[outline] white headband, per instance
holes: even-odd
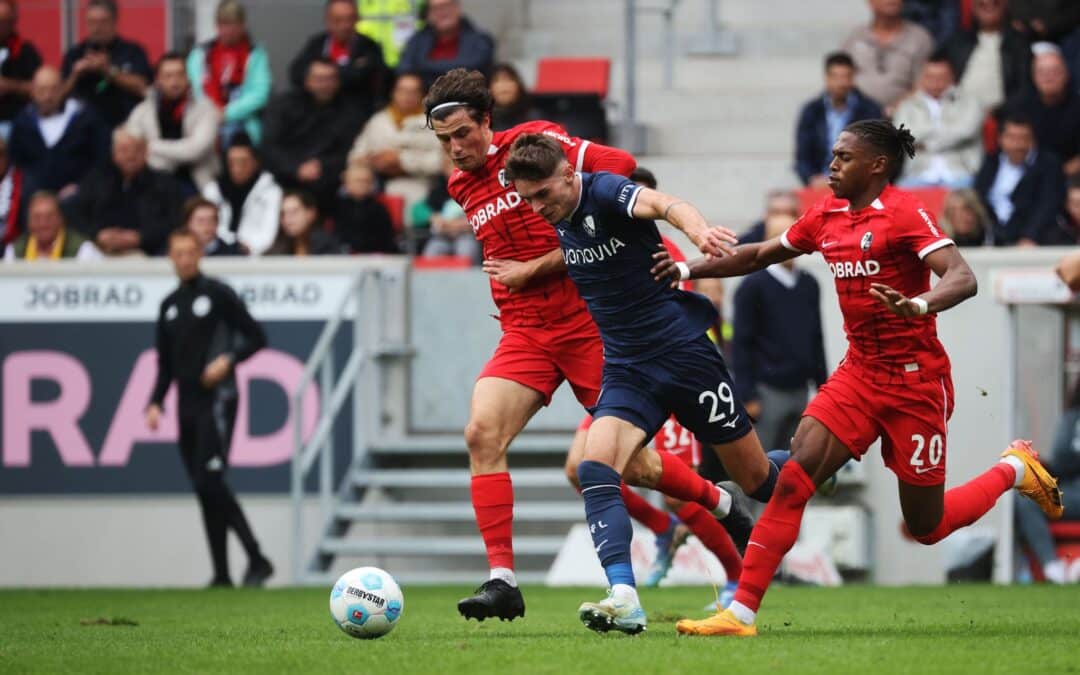
[[[470,105],[465,102],[454,101],[440,104],[434,107],[430,110],[429,115],[433,115],[442,109],[448,109],[446,108],[465,106]]]

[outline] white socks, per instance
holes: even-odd
[[[616,602],[627,603],[640,604],[635,587],[625,584],[614,584],[611,588],[611,596]]]
[[[490,569],[489,579],[501,579],[512,587],[517,587],[517,582],[514,573],[510,568],[499,567]]]
[[[1064,562],[1060,559],[1056,559],[1043,566],[1043,572],[1046,579],[1055,584],[1065,584],[1067,581],[1066,567]]]
[[[736,618],[743,624],[749,625],[754,623],[756,616],[756,612],[738,602],[733,601],[728,608]]]
[[[1015,456],[1010,455],[1000,459],[1000,462],[1006,463],[1014,468],[1016,476],[1013,487],[1018,487],[1021,483],[1025,475],[1026,469],[1024,462]]]
[[[718,505],[713,509],[712,513],[719,519],[723,519],[730,513],[732,505],[733,499],[730,493],[722,487],[717,486],[719,493]]]

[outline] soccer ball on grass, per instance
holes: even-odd
[[[373,639],[388,634],[396,625],[403,610],[403,596],[399,586],[390,574],[376,567],[362,567],[348,571],[340,577],[331,590],[329,607],[332,618],[341,630],[352,637],[363,639]]]

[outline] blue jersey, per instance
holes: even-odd
[[[570,217],[555,226],[568,271],[601,333],[606,363],[632,363],[655,358],[675,345],[699,339],[716,321],[717,313],[710,300],[698,294],[670,288],[667,283],[655,281],[650,271],[654,263],[652,256],[661,247],[661,236],[654,221],[633,218],[633,206],[642,188],[624,177],[605,172],[581,174],[582,188],[579,204]]]

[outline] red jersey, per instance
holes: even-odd
[[[888,285],[907,297],[915,297],[930,290],[930,268],[922,261],[929,253],[954,243],[941,232],[934,219],[917,198],[889,185],[869,207],[852,213],[846,200],[830,197],[812,207],[781,237],[782,244],[790,250],[805,253],[820,251],[834,277],[849,346],[845,360],[864,369],[876,383],[924,381],[947,375],[950,368],[948,357],[937,336],[935,315],[904,318],[893,314],[869,293],[871,282]]]
[[[484,167],[470,173],[455,169],[448,179],[448,193],[464,210],[477,238],[482,243],[484,259],[506,259],[526,261],[540,257],[560,247],[555,229],[524,202],[505,178],[504,164],[512,144],[518,136],[531,133],[545,133],[562,145],[570,163],[579,171],[608,171],[626,176],[636,167],[629,153],[572,137],[558,125],[543,120],[521,124],[505,131],[494,132]],[[512,295],[506,287],[492,280],[491,290],[502,324],[512,326],[533,326],[542,325],[587,310],[573,283],[565,273],[548,277]]]

